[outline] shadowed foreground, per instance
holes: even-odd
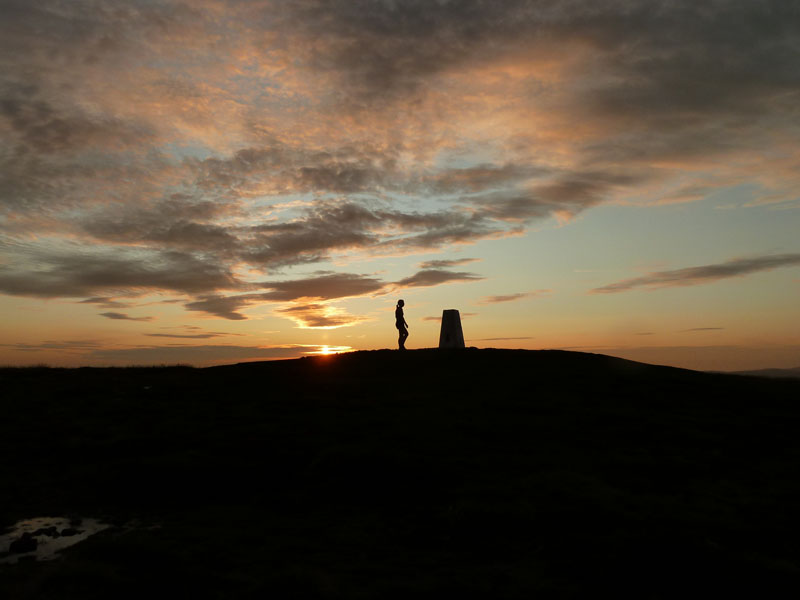
[[[795,597],[800,590],[800,381],[698,373],[578,352],[473,350],[380,351],[212,368],[0,369],[0,445],[0,529],[24,517],[78,515],[101,518],[118,525],[68,550],[60,561],[0,566],[0,596],[7,598],[141,598],[156,591],[182,597],[441,598],[445,590],[467,597],[596,596],[602,593],[641,598],[738,595]]]

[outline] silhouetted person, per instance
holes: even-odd
[[[395,313],[396,321],[396,327],[399,332],[398,345],[399,343],[399,350],[405,350],[404,343],[409,334],[408,333],[408,325],[405,320],[403,310],[404,302],[401,298],[398,302]]]

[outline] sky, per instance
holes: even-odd
[[[0,16],[0,365],[217,364],[396,346],[394,304],[404,298],[410,348],[436,347],[442,309],[459,309],[467,346],[578,350],[695,369],[728,370],[800,366],[800,5],[782,0],[603,0],[337,0],[189,1],[1,0]]]

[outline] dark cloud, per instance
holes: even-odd
[[[225,319],[234,320],[245,320],[247,317],[236,311],[258,299],[257,295],[249,294],[235,296],[220,296],[216,295],[202,296],[198,299],[184,305],[187,310],[203,312],[217,316]]]
[[[212,294],[203,296],[185,304],[187,310],[203,312],[231,320],[242,320],[248,318],[239,311],[244,307],[265,302],[291,304],[275,311],[294,320],[305,327],[331,327],[357,323],[362,318],[348,315],[326,303],[344,298],[384,293],[396,287],[419,287],[440,285],[445,283],[481,280],[481,275],[465,272],[456,272],[440,269],[425,269],[394,283],[389,283],[370,276],[348,273],[320,272],[314,276],[302,279],[259,283],[257,286],[270,291],[226,296]]]
[[[502,6],[476,1],[449,3],[431,3],[418,0],[388,3],[338,1],[330,3],[319,0],[294,6],[284,19],[288,26],[310,39],[319,38],[327,40],[326,52],[314,52],[307,59],[315,70],[339,75],[359,101],[373,104],[417,92],[425,80],[443,71],[456,67],[469,59],[486,60],[497,55],[509,40],[535,33],[520,25],[525,19],[525,4],[518,2],[504,2]]]
[[[304,298],[325,300],[364,295],[379,292],[386,285],[380,280],[369,276],[347,273],[337,273],[330,272],[304,279],[260,283],[261,287],[272,290],[259,295],[261,299],[271,301],[290,301]]]
[[[513,293],[515,294],[503,295],[491,296],[482,298],[478,303],[481,304],[487,304],[507,302],[518,300],[524,298],[531,296],[529,293]]]
[[[460,258],[462,259],[442,260],[432,260],[423,262],[418,265],[422,269],[444,269],[471,263],[481,260],[477,258]]]
[[[379,147],[366,143],[333,147],[322,151],[270,139],[267,145],[240,149],[228,157],[215,157],[191,163],[196,173],[197,183],[201,189],[223,191],[229,195],[245,197],[268,186],[272,194],[312,192],[349,195],[365,192],[393,192],[412,195],[453,195],[514,187],[553,173],[552,169],[537,164],[484,164],[462,168],[442,167],[432,172],[421,167],[401,169],[398,165],[400,147]]]
[[[800,265],[800,254],[782,254],[745,258],[733,259],[722,263],[658,272],[654,272],[644,276],[624,280],[593,289],[590,293],[616,293],[642,287],[651,289],[663,287],[696,285],[728,278],[741,276],[786,266]]]
[[[404,224],[411,230],[416,229],[422,231],[384,242],[384,246],[389,248],[408,249],[427,249],[447,246],[452,244],[473,243],[480,240],[507,235],[519,232],[519,228],[510,228],[503,224],[488,218],[481,212],[451,210],[425,215],[403,215],[398,220],[398,224]]]
[[[271,290],[267,292],[243,294],[234,296],[207,295],[186,304],[187,310],[206,312],[226,319],[237,320],[247,319],[238,311],[243,307],[253,304],[265,302],[290,302],[302,299],[319,300],[331,300],[380,292],[387,285],[380,280],[369,276],[347,273],[322,272],[316,276],[303,279],[260,283],[259,287]]]
[[[505,295],[498,295],[485,297],[478,301],[478,304],[489,304],[509,302],[532,297],[538,297],[550,294],[552,290],[544,289],[517,293]]]
[[[106,211],[81,217],[77,224],[83,231],[100,240],[116,243],[152,245],[157,248],[165,248],[177,250],[199,250],[226,255],[233,255],[240,242],[237,236],[226,227],[208,222],[211,219],[224,216],[233,209],[230,204],[222,202],[196,201],[184,196],[177,196],[159,202],[148,208],[142,208],[137,205],[123,207],[113,215]]]
[[[1,228],[9,231],[22,230],[46,231],[52,229],[61,233],[69,233],[73,226],[74,210],[100,204],[107,210],[114,210],[108,203],[113,199],[118,203],[116,208],[127,202],[136,203],[145,197],[158,195],[161,191],[159,180],[173,168],[168,159],[154,150],[143,155],[132,152],[105,152],[100,159],[90,151],[83,153],[65,151],[55,156],[9,148],[6,152],[0,152],[0,213],[16,217]]]
[[[338,202],[323,202],[311,207],[300,217],[289,222],[271,223],[253,227],[247,245],[248,249],[240,256],[249,262],[272,267],[317,262],[327,259],[333,251],[362,250],[379,252],[425,248],[434,248],[453,243],[471,243],[482,239],[507,233],[510,228],[496,222],[479,212],[454,209],[427,213],[411,212],[373,208],[351,201]]]
[[[132,317],[124,313],[114,312],[106,312],[102,313],[99,313],[99,315],[114,320],[146,321],[152,321],[154,317]]]
[[[548,216],[561,207],[547,188],[542,191],[542,199],[501,197],[495,192],[550,173],[545,168],[522,165],[484,165],[466,168],[445,168],[432,174],[398,170],[394,152],[365,145],[358,147],[347,146],[327,151],[314,151],[272,140],[269,146],[243,149],[226,158],[210,158],[195,164],[200,189],[225,191],[234,197],[243,198],[268,186],[272,194],[307,192],[331,193],[390,192],[413,196],[460,193],[464,191],[485,193],[484,197],[465,199],[445,210],[425,212],[399,210],[390,203],[356,201],[350,197],[344,200],[318,200],[294,218],[254,226],[246,232],[213,232],[225,247],[232,247],[230,235],[237,235],[243,260],[273,268],[326,260],[331,253],[352,250],[377,250],[433,248],[453,243],[471,243],[485,238],[520,232],[519,223]],[[161,236],[147,239],[168,241],[167,233],[165,222],[158,220]],[[122,220],[125,229],[135,231],[130,218]],[[569,202],[581,204],[575,193]],[[89,231],[95,232],[99,229],[94,223]],[[517,223],[509,227],[508,220]]]
[[[616,191],[646,179],[645,175],[636,175],[631,173],[621,174],[586,171],[563,173],[545,182],[536,184],[525,190],[514,190],[481,194],[465,199],[465,202],[478,207],[476,215],[487,220],[506,221],[524,223],[554,215],[562,219],[568,219],[603,201]]]
[[[73,114],[68,114],[45,101],[27,97],[10,97],[0,98],[0,119],[5,119],[21,147],[21,151],[33,151],[40,154],[48,154],[56,152],[72,151],[98,145],[118,147],[145,142],[147,135],[136,127],[111,117],[92,117],[75,109]]]
[[[420,189],[436,194],[479,193],[494,189],[502,189],[517,186],[553,173],[552,169],[537,165],[511,164],[494,165],[490,164],[482,164],[473,167],[444,169],[439,173],[423,176],[420,182]]]
[[[379,237],[373,231],[382,224],[380,218],[364,207],[353,203],[344,203],[339,205],[325,204],[311,209],[302,217],[290,222],[262,225],[253,228],[253,236],[247,251],[243,253],[244,259],[257,264],[278,266],[283,265],[317,262],[327,258],[331,251],[363,248],[377,244]]]
[[[725,329],[722,327],[699,327],[697,328],[692,328],[684,330],[682,331],[687,332],[692,332],[713,331],[717,331]]]
[[[35,260],[13,248],[0,272],[0,292],[41,297],[109,297],[114,290],[169,290],[196,295],[193,308],[236,319],[242,306],[297,293],[277,286],[259,296],[225,297],[215,292],[241,288],[230,268],[275,270],[358,253],[401,254],[523,233],[532,222],[554,216],[564,221],[598,204],[656,186],[698,161],[715,165],[729,184],[748,179],[791,189],[796,165],[758,159],[767,152],[780,156],[797,146],[800,28],[797,8],[785,1],[666,2],[542,0],[428,2],[423,0],[312,0],[296,3],[215,2],[213,7],[169,0],[121,5],[93,0],[70,3],[6,1],[0,5],[0,203],[2,231],[41,240],[87,238],[107,244],[103,257],[70,256],[54,251]],[[678,273],[666,272],[598,288],[595,293],[723,277]],[[480,141],[480,158],[470,159],[478,142],[451,123],[496,110],[499,126]],[[258,56],[275,83],[266,94],[264,80],[240,68],[245,56]],[[688,184],[674,190],[673,198],[693,201],[724,184]],[[739,169],[738,156],[760,161],[758,174]],[[305,207],[272,210],[279,197],[288,196]],[[426,272],[457,265],[429,261]]]
[[[65,253],[47,252],[35,252],[30,265],[16,267],[0,266],[0,292],[7,294],[40,297],[73,297],[88,296],[94,298],[96,293],[112,290],[169,290],[188,293],[196,293],[216,289],[229,289],[239,287],[239,283],[224,265],[186,253],[174,252],[161,252],[107,249],[101,254],[97,249],[77,251],[73,249]]]
[[[456,272],[438,269],[425,269],[418,272],[413,275],[400,280],[394,283],[400,287],[422,287],[440,285],[438,284],[453,282],[467,282],[485,279],[477,274],[466,272]]]
[[[115,309],[131,308],[132,304],[116,300],[110,297],[92,297],[78,301],[82,304],[97,304],[100,308]]]
[[[423,100],[450,75],[465,77],[476,70],[479,75],[494,64],[529,69],[528,94],[514,101],[534,114],[541,110],[562,123],[564,137],[585,124],[590,125],[572,145],[578,159],[569,178],[534,189],[525,184],[536,165],[490,165],[462,178],[455,175],[427,179],[440,191],[480,189],[486,179],[496,181],[500,194],[484,203],[495,219],[535,219],[555,211],[569,217],[626,189],[615,181],[621,164],[629,171],[642,167],[636,182],[645,184],[666,176],[666,165],[770,150],[773,140],[797,140],[797,94],[800,89],[800,73],[795,64],[800,41],[800,20],[795,6],[780,0],[705,3],[683,0],[653,4],[623,0],[603,3],[567,0],[488,2],[469,0],[436,4],[420,1],[378,3],[367,0],[330,2],[320,0],[293,7],[280,18],[288,38],[296,34],[311,50],[297,58],[321,74],[332,76],[349,93],[337,95],[349,112],[392,109]],[[559,85],[536,80],[537,65],[550,64],[560,73]]]
[[[564,56],[582,46],[590,50],[593,58],[573,67],[579,83],[572,91],[585,106],[602,115],[652,121],[670,115],[698,121],[698,116],[724,110],[754,112],[783,93],[796,90],[800,78],[795,62],[799,29],[796,6],[777,0],[754,3],[744,0],[700,4],[687,0],[653,4],[623,0],[603,3],[565,0],[486,2],[475,0],[432,4],[423,0],[378,3],[367,0],[315,1],[295,5],[281,20],[289,29],[312,39],[326,40],[326,52],[312,53],[308,59],[316,70],[339,74],[363,101],[384,102],[424,91],[424,84],[442,72],[462,70],[466,65],[487,64],[502,58],[551,58],[559,48]]]
[[[418,191],[425,187],[445,185],[437,180],[424,184],[416,174],[400,172],[397,167],[397,150],[390,147],[377,147],[368,143],[315,149],[270,138],[265,145],[243,148],[226,157],[215,157],[192,162],[200,189],[221,191],[234,196],[248,196],[261,190],[266,185],[273,194],[289,193],[320,192],[339,194],[384,191]]]
[[[208,333],[186,334],[151,333],[145,333],[144,335],[150,337],[176,338],[181,339],[208,339],[216,337],[239,336],[243,334],[235,334],[220,332],[206,332]]]

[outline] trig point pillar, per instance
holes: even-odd
[[[445,309],[442,314],[439,346],[440,349],[447,348],[465,348],[465,344],[460,319],[459,311],[455,309]]]

